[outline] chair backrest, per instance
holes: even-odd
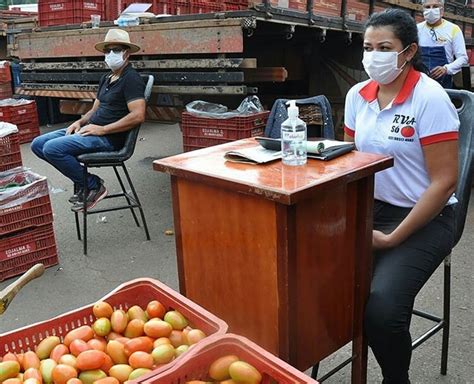
[[[465,223],[470,198],[473,179],[474,167],[474,93],[462,90],[446,90],[451,99],[461,103],[460,107],[457,109],[460,122],[459,135],[459,164],[458,179],[456,189],[456,195],[458,202],[455,208],[455,243],[456,245],[462,235]]]
[[[133,155],[137,140],[140,127],[140,125],[128,131],[124,144],[123,148],[119,152],[120,156],[122,156],[125,161]],[[154,82],[154,75],[140,75],[146,83],[145,92],[144,94],[146,103],[149,101],[151,95],[152,89]]]

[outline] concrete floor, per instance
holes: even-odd
[[[165,231],[173,228],[169,176],[152,170],[152,160],[180,153],[182,146],[181,133],[177,125],[148,124],[142,128],[134,157],[127,163],[146,212],[152,240],[146,242],[144,231],[134,226],[129,212],[111,212],[91,218],[89,229],[89,256],[82,256],[82,243],[76,239],[74,220],[67,201],[71,193],[71,184],[54,169],[31,154],[28,143],[22,146],[23,163],[36,172],[48,177],[54,214],[54,225],[60,257],[60,264],[47,270],[43,276],[27,285],[17,296],[0,320],[0,332],[4,332],[37,322],[96,301],[121,283],[139,277],[153,277],[177,290],[178,285],[174,237],[166,235]],[[436,336],[413,352],[411,371],[412,383],[474,383],[473,271],[474,215],[474,195],[463,237],[452,254],[452,320],[448,374],[444,377],[439,375],[440,347],[441,335]],[[420,294],[417,303],[417,307],[440,313],[442,302],[442,269],[438,270]],[[324,374],[350,354],[350,349],[346,347],[321,363],[320,373]],[[378,367],[371,354],[369,364],[369,383],[381,383],[381,378]],[[350,369],[346,368],[325,382],[330,383],[350,383]],[[104,179],[109,190],[114,191],[116,184],[111,172],[99,169],[98,174]],[[415,317],[412,328],[415,336],[421,333],[423,328],[430,324]],[[0,290],[15,280],[11,279],[0,283]],[[41,132],[51,131],[53,127],[44,127]]]

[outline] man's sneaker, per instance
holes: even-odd
[[[78,192],[71,196],[68,200],[70,203],[74,204],[79,202],[83,200],[83,192],[84,192],[82,188],[78,190]]]
[[[89,210],[95,207],[99,201],[106,197],[107,195],[107,190],[104,185],[100,182],[99,189],[94,189],[89,191],[87,198],[85,203],[87,204],[87,210]],[[70,209],[76,212],[82,211],[84,208],[84,202],[78,202]]]

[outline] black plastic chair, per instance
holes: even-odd
[[[459,139],[459,161],[458,180],[456,188],[456,195],[458,202],[455,207],[455,246],[462,236],[465,223],[471,192],[471,188],[473,180],[474,166],[474,94],[468,91],[446,90],[453,101],[461,104],[458,110],[458,115],[460,120]],[[451,255],[448,255],[444,261],[443,315],[443,318],[423,311],[414,309],[413,314],[437,323],[422,335],[412,342],[412,349],[414,349],[443,329],[441,361],[441,374],[446,376],[447,370],[448,347],[449,341],[450,309],[451,267]],[[352,357],[343,362],[319,379],[319,382],[323,382],[352,361]],[[320,363],[314,365],[310,376],[316,380]]]
[[[457,90],[446,90],[450,97],[455,103],[462,103],[458,109],[458,113],[460,121],[459,140],[459,165],[458,180],[456,188],[456,195],[458,202],[455,207],[455,246],[462,236],[465,223],[471,192],[474,169],[474,95],[472,92]],[[443,331],[441,353],[441,367],[440,371],[442,375],[446,375],[447,369],[450,317],[451,272],[451,254],[445,258],[444,263],[443,312],[443,316],[441,317],[422,311],[414,309],[413,314],[437,323],[422,335],[412,342],[412,348],[414,349],[441,330]]]
[[[117,206],[108,208],[87,210],[86,205],[82,211],[83,217],[83,249],[84,255],[87,255],[87,219],[88,215],[93,214],[121,210],[129,208],[137,226],[141,226],[134,209],[138,208],[146,235],[146,239],[150,241],[150,237],[143,209],[124,162],[133,155],[140,127],[140,125],[127,132],[127,136],[123,148],[117,151],[109,152],[102,152],[90,153],[77,156],[77,158],[84,166],[84,196],[88,195],[87,186],[88,168],[113,167],[116,176],[121,188],[121,192],[116,194],[108,195],[104,199],[109,199],[119,197],[124,197],[127,204]],[[150,97],[154,81],[154,77],[151,74],[143,78],[146,81],[145,100],[148,101]],[[127,192],[123,181],[117,168],[121,167],[132,192]],[[81,232],[79,222],[78,212],[74,212],[78,239],[81,240]]]

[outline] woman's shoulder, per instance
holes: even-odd
[[[352,86],[349,90],[347,94],[347,97],[356,97],[358,96],[363,97],[360,95],[360,91],[372,82],[374,82],[370,79],[363,81],[356,84]]]
[[[434,105],[438,102],[444,103],[450,100],[444,88],[435,80],[430,77],[424,73],[421,73],[420,79],[414,89],[414,98],[419,101],[423,101],[430,104]]]

